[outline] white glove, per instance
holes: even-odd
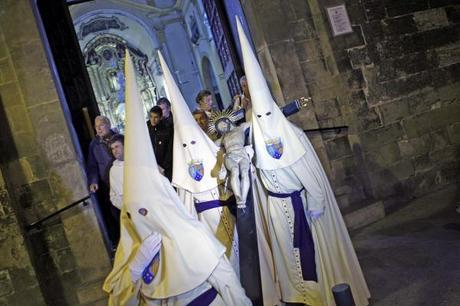
[[[324,211],[325,210],[309,210],[308,212],[310,217],[312,220],[316,220],[320,218],[323,215]]]
[[[131,273],[132,281],[135,282],[141,278],[143,272],[160,250],[161,246],[161,236],[158,232],[154,232],[142,242],[135,256],[132,261],[129,265],[129,268]]]

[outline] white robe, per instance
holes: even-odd
[[[197,213],[195,206],[196,203],[218,200],[227,200],[231,194],[225,194],[219,191],[219,186],[208,191],[197,193],[193,193],[181,188],[177,188],[178,195],[184,204],[187,210],[205,225],[226,248],[226,255],[239,278],[239,261],[238,238],[236,227],[236,221],[229,208],[225,206],[210,209]]]
[[[109,172],[110,188],[110,200],[112,204],[116,207],[121,210],[122,205],[123,183],[123,161],[114,160]]]
[[[324,210],[324,214],[317,220],[312,221],[307,217],[314,241],[316,269],[319,283],[303,280],[300,263],[298,259],[299,251],[293,247],[293,229],[294,213],[290,198],[280,198],[269,196],[268,211],[268,222],[276,271],[278,276],[281,287],[282,301],[295,303],[305,303],[309,305],[335,305],[331,289],[335,285],[341,283],[348,283],[351,288],[356,305],[361,306],[368,305],[369,292],[348,233],[329,182],[313,147],[303,132],[296,128],[299,138],[307,150],[303,157],[292,165],[285,168],[270,170],[260,170],[261,180],[268,190],[275,193],[291,193],[305,188],[301,195],[305,211],[312,210]]]

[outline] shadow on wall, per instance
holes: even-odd
[[[404,160],[386,168],[379,165],[379,158],[385,158],[385,152],[378,151],[374,154],[365,154],[359,144],[354,144],[352,149],[357,166],[357,173],[360,179],[363,184],[366,195],[377,201],[382,199],[386,214],[391,213],[401,208],[410,201],[434,191],[444,188],[448,185],[455,182],[460,162],[436,165],[431,169],[424,172],[419,172],[415,171],[412,159]],[[460,154],[457,148],[457,156]]]
[[[40,194],[41,184],[28,183],[17,149],[17,141],[26,141],[30,139],[17,140],[24,135],[16,135],[16,141],[8,123],[8,119],[5,109],[5,105],[0,92],[0,174],[4,178],[6,189],[6,196],[2,196],[2,207],[11,214],[10,222],[18,223],[13,233],[9,232],[1,232],[9,237],[0,237],[0,242],[4,239],[11,239],[11,235],[24,237],[25,249],[13,249],[9,252],[27,252],[35,272],[46,305],[70,305],[74,301],[68,301],[64,295],[65,291],[61,284],[59,274],[50,250],[50,236],[52,236],[51,227],[42,229],[27,233],[24,229],[26,224],[30,222],[29,217],[36,218],[40,217],[39,211],[43,211],[45,207],[40,207],[46,199],[36,195]],[[22,305],[27,304],[32,300],[38,303],[38,297],[28,295],[32,287],[36,287],[36,280],[27,278],[32,278],[34,273],[30,271],[21,271],[20,281],[14,282],[14,294],[6,298],[11,305]],[[16,267],[12,266],[7,268],[9,272],[14,274]],[[18,254],[12,257],[28,257],[24,254]],[[62,223],[58,221],[53,224]]]

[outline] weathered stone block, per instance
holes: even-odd
[[[13,68],[11,65],[11,63],[7,57],[3,58],[2,60],[0,56],[0,84],[9,83],[7,82],[12,82],[15,80],[15,76]]]
[[[362,31],[361,26],[352,26],[352,28],[353,32],[335,37],[334,39],[335,43],[343,49],[347,49],[359,46],[361,46],[365,45],[365,42]]]
[[[460,62],[460,43],[456,43],[458,44],[447,45],[447,46],[435,49],[435,54],[436,52],[438,59],[439,57],[439,67],[443,67],[455,64]]]
[[[347,137],[340,137],[326,143],[327,152],[330,159],[335,159],[347,156],[349,156],[352,154],[349,142],[348,141]]]
[[[375,151],[368,153],[365,158],[368,165],[370,165],[369,168],[373,170],[373,168],[379,169],[380,168],[387,168],[395,163],[401,159],[401,154],[400,156],[399,148],[396,142],[393,142],[388,144],[382,145]]]
[[[449,7],[447,7],[445,8],[447,17],[450,23],[452,24],[456,24],[460,23],[460,7],[458,4],[457,6]]]
[[[299,21],[293,22],[291,27],[292,29],[292,35],[294,40],[299,41],[304,40],[315,39],[317,34],[316,35],[314,27],[309,21],[309,20],[300,19]]]
[[[379,220],[385,217],[385,212],[383,203],[380,201],[375,203],[348,214],[344,216],[344,220],[346,224],[348,229],[352,230],[360,228],[370,224]]]
[[[12,82],[1,85],[0,86],[0,98],[3,105],[3,106],[7,108],[12,106],[17,105],[22,103],[22,97],[21,99],[19,88],[17,83],[15,82]]]
[[[70,248],[63,248],[65,249],[55,250],[51,250],[51,254],[54,262],[56,266],[61,274],[68,273],[75,270],[76,267],[72,252]]]
[[[399,147],[401,154],[402,157],[412,157],[416,155],[424,154],[429,152],[431,147],[431,138],[429,134],[425,134],[420,137],[408,139],[404,139],[398,142]]]
[[[28,132],[24,133],[16,134],[14,136],[14,142],[16,146],[15,148],[11,147],[6,149],[13,151],[11,152],[12,156],[15,156],[20,158],[25,157],[33,156],[38,154],[38,149],[36,141],[36,138],[34,134]]]
[[[408,102],[405,100],[398,100],[396,101],[384,104],[378,107],[379,108],[382,115],[383,120],[383,124],[388,125],[395,122],[398,122],[410,115]]]
[[[275,43],[286,40],[286,39],[291,37],[291,28],[283,26],[279,26],[280,20],[290,20],[286,18],[286,14],[289,10],[284,10],[282,5],[277,1],[263,1],[265,2],[256,4],[256,9],[259,15],[265,17],[258,20],[263,31],[271,34],[265,36],[266,42],[269,44]]]
[[[296,48],[296,52],[298,56],[298,60],[301,62],[306,61],[312,61],[320,59],[321,55],[321,52],[318,40],[316,39],[308,39],[310,40],[305,40],[297,42],[296,42],[295,46]]]
[[[58,249],[63,249],[69,247],[69,243],[68,243],[65,232],[63,228],[63,225],[59,223],[60,224],[50,225],[52,226],[47,226],[44,231],[45,235],[45,240],[49,249],[57,250]]]
[[[458,0],[428,0],[428,2],[431,8],[444,7],[442,6],[454,5],[458,4]]]
[[[12,267],[14,268],[9,268],[9,271],[10,277],[14,286],[15,290],[21,292],[27,288],[35,287],[39,284],[38,283],[35,273],[32,267],[33,266],[29,266],[25,268],[20,268]]]
[[[433,116],[433,112],[428,112],[409,117],[402,121],[407,137],[414,138],[430,132],[432,129],[430,125]]]
[[[355,25],[365,23],[366,21],[366,17],[364,7],[360,4],[362,3],[351,3],[347,6],[347,10],[351,23],[351,24]]]
[[[417,27],[414,21],[414,19],[412,15],[408,15],[404,16],[395,18],[389,18],[382,21],[382,27],[385,34],[390,35],[394,35],[412,33],[417,31]]]
[[[431,142],[430,141],[431,146],[430,151],[435,151],[444,149],[444,148],[450,144],[448,135],[447,130],[443,129],[441,130],[437,130],[430,134]]]
[[[433,29],[428,31],[421,32],[416,36],[423,41],[425,49],[429,49],[438,48],[449,44],[453,44],[458,42],[458,28],[455,26],[450,26],[446,27],[437,29]]]
[[[0,271],[0,297],[3,296],[9,295],[14,293],[14,287],[10,277],[9,272],[7,269]]]
[[[350,176],[354,173],[356,166],[355,162],[352,156],[348,157],[346,157],[338,159],[332,160],[331,161],[332,177],[331,177],[334,182],[336,182],[343,181],[346,177]],[[345,193],[344,191],[346,187],[342,186],[342,188],[334,188],[334,192],[338,195]],[[349,185],[348,188],[350,188]]]
[[[387,10],[388,16],[392,17],[393,16],[398,16],[413,12],[424,10],[426,10],[428,7],[426,0],[407,0],[403,2],[402,2],[398,0],[385,0],[385,6]]]
[[[430,161],[435,165],[439,165],[455,161],[458,157],[459,153],[459,151],[458,147],[454,146],[450,146],[445,148],[441,150],[430,152],[429,155]]]
[[[34,105],[38,103],[56,100],[57,96],[55,85],[52,79],[50,70],[45,58],[41,41],[37,40],[31,42],[26,45],[22,45],[13,49],[11,53],[13,62],[15,66],[18,79],[25,102],[28,105]]]
[[[16,292],[16,293],[7,297],[8,305],[10,306],[14,305],[43,306],[47,305],[44,300],[42,293],[39,286],[35,286],[37,287],[28,288],[20,292]],[[61,301],[63,303],[55,305],[65,305],[65,301]]]
[[[365,39],[367,43],[372,45],[384,39],[385,34],[383,30],[383,23],[379,20],[375,20],[362,24],[362,27]]]
[[[432,169],[433,167],[433,165],[427,153],[414,158],[413,163],[415,171],[416,174],[423,173]]]
[[[99,281],[92,282],[84,285],[79,288],[78,289],[77,294],[79,302],[82,305],[87,305],[88,303],[92,303],[100,300],[106,298],[106,293],[102,290],[103,280],[99,280]]]
[[[286,99],[291,100],[304,95],[307,90],[303,76],[303,72],[300,65],[293,42],[271,45],[269,48],[273,61],[280,87],[285,95]],[[290,67],[290,69],[283,69],[283,67]]]
[[[49,184],[47,180],[41,180],[25,185],[21,186],[17,188],[15,196],[19,199],[19,202],[22,208],[27,208],[40,203],[44,201],[49,201],[52,197],[52,193]]]
[[[39,35],[37,30],[37,26],[29,2],[25,1],[9,1],[7,9],[0,10],[0,25],[2,28],[5,39],[11,47],[26,42],[39,39]]]
[[[415,13],[413,17],[418,29],[421,31],[425,31],[437,28],[448,26],[449,24],[445,9],[441,8],[437,8],[439,9],[434,9],[418,12]]]
[[[447,129],[449,137],[451,143],[456,144],[460,144],[460,123],[455,123],[451,125]]]
[[[403,181],[407,179],[415,174],[415,171],[412,160],[408,159],[404,159],[392,165],[388,168],[391,174],[399,181]]]
[[[365,1],[364,3],[365,13],[368,21],[374,20],[378,20],[382,19],[386,17],[386,13],[384,3],[381,1],[375,0],[377,1]]]
[[[354,69],[350,71],[349,76],[347,80],[348,86],[353,90],[358,90],[362,88],[367,86],[365,81],[363,73],[361,69]]]
[[[438,66],[438,58],[435,54],[431,53],[423,52],[419,52],[415,53],[412,53],[393,59],[394,58],[383,60],[378,67],[377,76],[377,81],[380,82],[389,81],[393,79],[397,79],[408,76],[412,74],[432,69]]]
[[[377,129],[366,132],[361,135],[361,143],[365,151],[378,150],[381,146],[389,143],[396,142],[402,139],[404,134],[402,128],[399,124],[396,123],[394,124]]]
[[[329,100],[317,101],[314,103],[315,111],[318,120],[323,120],[333,118],[340,116],[340,111],[338,107],[337,102],[334,98],[333,100]]]
[[[357,69],[363,66],[371,65],[373,63],[372,62],[368,53],[368,50],[366,46],[362,47],[358,47],[352,48],[347,50],[350,63],[353,69]]]
[[[13,133],[17,133],[32,132],[32,127],[29,118],[28,113],[24,105],[22,103],[14,106],[11,106],[7,108],[7,116],[9,120],[10,126],[10,128]]]

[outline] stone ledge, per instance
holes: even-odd
[[[382,201],[378,201],[370,205],[357,210],[350,213],[344,216],[344,220],[346,225],[349,230],[355,230],[370,224],[384,218],[385,214],[384,206]]]
[[[102,302],[107,300],[107,294],[102,290],[102,286],[105,279],[99,279],[94,281],[86,283],[79,287],[77,293],[79,304],[84,305],[93,305],[97,304],[98,306],[102,300]]]

